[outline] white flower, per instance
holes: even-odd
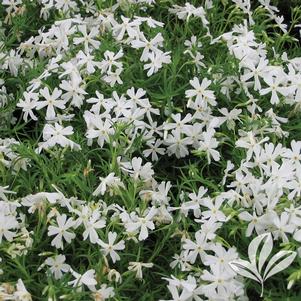
[[[84,95],[88,94],[83,88],[80,84],[81,84],[82,80],[80,77],[72,77],[70,81],[63,80],[61,84],[59,86],[62,90],[66,91],[62,96],[62,97],[66,103],[67,102],[71,100],[71,105],[75,107],[79,108],[82,106],[84,98],[85,98]]]
[[[232,260],[238,259],[238,254],[235,248],[230,248],[227,250],[219,243],[218,243],[211,246],[211,250],[215,251],[215,255],[206,255],[204,259],[204,263],[205,265],[214,266],[218,266],[221,271],[225,271],[226,272],[230,275],[235,276],[235,272],[232,269],[229,264]]]
[[[181,118],[181,114],[179,113],[177,114],[171,114],[171,118],[173,119],[174,123],[167,123],[164,125],[164,129],[166,130],[175,129],[179,130],[179,131],[184,133],[188,132],[191,126],[189,123],[191,122],[193,118],[192,117],[190,113],[186,115],[182,120]]]
[[[110,269],[108,273],[108,279],[110,282],[115,281],[117,283],[122,283],[122,279],[121,275],[118,271],[114,269]]]
[[[19,228],[19,224],[15,217],[12,215],[5,215],[4,212],[0,212],[0,243],[2,242],[3,236],[4,236],[6,240],[11,241],[13,241],[13,239],[16,235],[16,233],[10,230]]]
[[[172,285],[167,285],[167,287],[169,291],[173,298],[167,301],[183,301],[189,300],[189,299],[191,296],[192,295],[188,292],[184,290],[180,291],[182,290],[176,286]],[[161,301],[165,301],[167,300],[158,300]]]
[[[58,226],[52,226],[52,225],[48,227],[48,236],[51,236],[56,235],[54,239],[52,240],[51,245],[57,247],[55,248],[59,248],[63,249],[63,238],[65,239],[67,243],[71,243],[71,240],[75,238],[76,235],[72,232],[66,231],[69,229],[73,227],[74,226],[74,222],[72,218],[67,219],[66,213],[61,215],[57,215],[57,218],[56,218]]]
[[[65,255],[55,255],[57,256],[47,258],[44,263],[50,267],[50,271],[54,274],[55,279],[59,279],[63,276],[63,272],[65,273],[69,271],[70,270],[70,266],[69,265],[64,263],[66,259]]]
[[[148,229],[152,230],[156,229],[154,224],[153,219],[157,212],[157,208],[153,207],[142,217],[136,217],[132,222],[131,220],[125,223],[126,230],[129,232],[134,232],[140,229],[139,237],[138,238],[140,241],[145,240],[148,236]]]
[[[10,202],[9,201],[6,195],[7,194],[16,194],[16,192],[8,190],[6,189],[10,187],[8,186],[0,186],[0,200],[2,200],[6,202]]]
[[[154,38],[149,41],[145,38],[144,34],[142,33],[138,40],[133,40],[131,43],[133,48],[139,49],[140,48],[144,48],[141,56],[140,59],[142,62],[146,62],[149,58],[150,60],[150,53],[158,51],[158,47],[163,46],[163,38],[161,33],[158,33]]]
[[[198,255],[200,256],[201,260],[203,260],[206,254],[205,251],[210,249],[209,248],[209,243],[207,242],[207,238],[203,231],[199,231],[195,233],[195,236],[196,242],[193,241],[189,239],[185,239],[184,241],[183,248],[185,251],[186,257],[188,261],[192,264],[194,264]]]
[[[115,232],[111,232],[111,230],[108,234],[108,243],[105,243],[100,239],[96,242],[103,248],[101,249],[105,256],[106,256],[109,254],[114,264],[117,260],[120,260],[120,256],[117,254],[116,250],[121,250],[125,249],[125,245],[124,240],[122,240],[115,244],[114,243],[117,237],[117,233]]]
[[[86,136],[88,139],[92,139],[97,138],[97,142],[100,147],[102,148],[105,142],[109,143],[110,141],[110,136],[112,136],[113,135],[115,131],[113,127],[113,122],[109,119],[102,120],[101,117],[97,117],[99,118],[94,118],[91,120],[92,126],[91,128],[87,130]]]
[[[121,167],[124,171],[129,173],[136,181],[140,178],[144,181],[147,181],[151,179],[154,173],[151,163],[149,162],[144,165],[142,165],[142,158],[138,157],[134,157],[131,162],[120,162]]]
[[[250,160],[250,159],[253,154],[256,147],[261,144],[269,140],[268,136],[264,138],[259,141],[257,141],[255,136],[253,132],[251,131],[249,132],[247,132],[245,137],[243,137],[236,141],[235,146],[239,147],[244,148],[247,150],[247,156],[246,161]]]
[[[257,234],[262,233],[262,232],[265,227],[264,223],[263,222],[264,218],[263,217],[259,217],[256,215],[256,211],[254,210],[252,215],[246,211],[241,212],[238,216],[241,220],[249,222],[246,233],[246,237],[248,237],[252,235],[254,228],[255,228]]]
[[[85,52],[81,51],[77,54],[78,62],[78,66],[83,67],[81,66],[86,66],[86,71],[88,74],[92,74],[96,71],[95,67],[101,68],[100,67],[100,62],[98,62],[94,60],[94,56],[88,53],[83,53]]]
[[[176,129],[171,132],[164,141],[165,144],[168,145],[167,150],[168,155],[174,154],[178,158],[186,157],[189,153],[187,146],[191,144],[192,144],[192,140],[188,137],[184,137],[181,132],[180,130]]]
[[[122,74],[123,69],[119,68],[121,69],[117,69],[113,72],[114,71],[108,71],[108,73],[101,78],[112,87],[114,87],[116,83],[121,84],[123,83],[122,79],[120,77],[121,72]]]
[[[57,88],[54,89],[52,94],[49,93],[49,90],[46,86],[45,88],[40,90],[39,93],[43,96],[45,100],[36,102],[36,109],[39,110],[44,107],[47,106],[46,116],[46,120],[53,120],[56,116],[55,107],[62,109],[65,109],[65,104],[66,102],[58,98],[62,95],[62,91]]]
[[[219,161],[220,159],[220,154],[215,148],[219,147],[218,146],[218,142],[217,139],[213,137],[215,132],[215,131],[211,129],[206,132],[203,133],[203,140],[200,141],[198,150],[206,152],[207,157],[209,165],[211,162],[211,158],[212,156],[215,161]]]
[[[21,99],[17,104],[18,107],[22,108],[24,115],[23,117],[25,122],[29,121],[28,120],[28,114],[32,120],[36,121],[37,119],[38,118],[34,115],[33,110],[34,109],[37,107],[38,102],[38,93],[28,92],[25,91],[23,94],[24,100]]]
[[[276,77],[274,77],[270,75],[264,77],[264,81],[266,82],[269,87],[268,88],[264,88],[260,90],[260,95],[265,95],[269,93],[271,93],[271,98],[270,100],[271,104],[278,104],[280,101],[277,92],[284,96],[286,96],[290,93],[294,92],[294,88],[290,87],[281,86],[283,83],[285,79],[285,74],[280,74]]]
[[[151,155],[151,157],[152,161],[156,161],[159,159],[157,154],[164,155],[166,149],[159,146],[163,143],[161,140],[157,140],[155,141],[147,142],[147,146],[150,148],[144,150],[143,153],[144,156],[147,157]]]
[[[23,279],[18,279],[17,285],[16,286],[16,290],[13,294],[14,299],[12,300],[19,301],[30,301],[32,300],[31,295],[27,290],[22,280]]]
[[[107,73],[111,72],[115,69],[115,70],[122,69],[122,62],[118,62],[117,60],[123,57],[123,50],[122,48],[115,54],[114,52],[106,50],[104,54],[105,59],[101,62],[100,66],[102,73]],[[114,66],[114,69],[113,68]]]
[[[204,198],[201,202],[201,204],[211,210],[203,210],[202,212],[202,216],[204,219],[208,219],[213,221],[214,222],[218,221],[222,222],[226,221],[226,217],[225,215],[220,208],[222,205],[224,201],[225,200],[221,197],[219,196],[214,199],[208,198]]]
[[[85,230],[83,233],[83,239],[85,240],[89,237],[90,242],[94,244],[97,243],[97,242],[99,238],[96,229],[100,229],[104,228],[106,224],[105,220],[101,218],[100,213],[97,211],[93,211],[92,215],[90,216],[88,220],[84,221]]]
[[[68,282],[68,285],[72,285],[74,287],[78,287],[78,290],[81,291],[83,285],[86,285],[90,290],[95,291],[95,286],[97,283],[97,282],[95,278],[95,270],[93,269],[91,269],[85,272],[84,274],[80,274],[76,272],[72,269],[70,269],[71,274],[75,277],[75,279],[71,281]]]
[[[119,177],[116,177],[114,172],[113,172],[108,175],[108,176],[104,178],[100,177],[98,178],[102,181],[101,182],[98,187],[97,187],[93,193],[94,196],[100,195],[98,194],[104,195],[107,190],[107,188],[112,188],[112,189],[120,187],[120,188],[124,188],[124,184],[121,181]]]
[[[256,91],[261,90],[261,87],[260,78],[264,78],[268,73],[268,65],[269,61],[264,58],[260,58],[260,59],[257,65],[253,60],[244,59],[241,64],[246,68],[245,70],[250,69],[241,76],[241,77],[243,81],[246,81],[250,79],[254,78],[254,90]]]
[[[228,295],[227,290],[232,290],[231,288],[231,284],[230,280],[232,279],[232,275],[223,270],[222,271],[218,265],[214,265],[212,266],[211,267],[211,273],[206,270],[202,273],[201,280],[210,282],[210,284],[204,285],[202,286],[205,293],[205,295],[210,295],[210,292],[215,291],[216,291],[219,296],[223,296]]]
[[[144,70],[148,70],[147,75],[149,77],[155,73],[157,73],[163,66],[163,64],[167,64],[171,63],[171,61],[170,52],[164,52],[160,50],[155,51],[157,52],[151,52],[149,55],[149,59],[151,62],[144,65]]]
[[[132,271],[136,271],[136,278],[141,280],[143,279],[142,268],[151,268],[153,267],[153,263],[134,262],[129,262],[128,270]]]
[[[194,89],[190,89],[186,91],[185,92],[186,97],[189,98],[194,98],[195,96],[195,101],[201,105],[202,107],[206,107],[208,102],[211,106],[215,106],[217,103],[215,100],[215,96],[212,90],[207,89],[210,85],[211,84],[211,80],[209,80],[206,78],[203,79],[201,85],[198,78],[194,76],[193,80],[190,80],[190,83]]]
[[[138,26],[139,26],[141,22],[140,21],[136,19],[137,20],[130,21],[130,19],[123,16],[121,16],[122,22],[121,24],[116,24],[113,29],[113,33],[116,38],[116,40],[121,41],[124,37],[125,33],[127,33],[130,39],[134,39],[137,35],[138,37]]]
[[[43,130],[43,138],[45,142],[39,143],[39,146],[37,150],[39,153],[43,149],[48,149],[53,147],[58,144],[59,145],[63,147],[67,147],[68,146],[72,149],[79,150],[81,149],[80,145],[75,143],[71,140],[65,137],[73,134],[73,130],[72,126],[69,126],[65,128],[56,122],[54,125],[46,124]]]
[[[111,98],[104,98],[104,95],[99,92],[100,91],[95,91],[96,97],[93,97],[86,100],[88,104],[89,103],[93,103],[93,107],[89,110],[97,115],[101,114],[100,113],[101,108],[104,108],[105,111],[110,111],[114,106],[114,105]]]
[[[95,39],[99,34],[99,29],[96,27],[92,27],[90,30],[89,35],[87,32],[87,26],[85,25],[80,25],[78,26],[79,32],[84,36],[80,37],[76,37],[72,40],[75,45],[82,44],[83,42],[85,51],[87,54],[90,50],[90,45],[94,48],[98,49],[101,43],[99,41]]]
[[[114,291],[113,287],[108,287],[107,284],[102,284],[100,289],[96,290],[93,294],[94,301],[103,301],[110,298],[114,297],[115,294]]]

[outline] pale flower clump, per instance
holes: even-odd
[[[300,35],[301,9],[296,6],[291,9],[293,20],[287,20],[270,0],[188,1],[125,0],[102,1],[47,0],[1,0],[0,32],[0,300],[29,301],[39,298],[45,300],[131,300],[208,301],[247,300],[260,297],[289,299],[300,289],[301,223],[301,139],[300,135],[301,79]],[[280,293],[275,292],[273,283],[279,283]]]

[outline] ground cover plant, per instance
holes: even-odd
[[[271,300],[301,300],[301,59],[300,41],[301,19],[301,5],[300,1],[239,0],[94,0],[0,0],[0,300],[71,300],[162,300],[178,301]]]

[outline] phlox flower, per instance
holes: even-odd
[[[136,271],[136,278],[141,280],[143,279],[142,268],[151,268],[153,267],[153,263],[134,262],[129,262],[128,270],[131,271]]]
[[[125,245],[124,240],[122,240],[117,243],[115,243],[117,237],[117,233],[115,232],[111,232],[111,230],[108,234],[108,243],[103,242],[100,238],[97,242],[101,247],[101,249],[105,256],[110,255],[111,258],[114,264],[117,260],[120,260],[120,257],[116,251],[122,250],[125,249]]]
[[[42,149],[48,149],[53,147],[58,144],[62,147],[66,147],[68,146],[72,149],[79,150],[81,149],[80,145],[75,143],[71,140],[65,137],[73,134],[73,130],[72,126],[64,127],[57,123],[55,123],[54,126],[49,124],[46,124],[43,130],[43,138],[45,142],[39,143],[39,148],[38,146],[37,152],[40,153]]]
[[[70,232],[70,229],[74,227],[74,222],[72,218],[67,219],[66,213],[61,215],[57,215],[56,219],[57,223],[57,226],[52,226],[52,225],[48,227],[48,236],[52,236],[55,235],[55,238],[51,241],[51,245],[56,247],[58,250],[59,248],[63,249],[63,238],[65,239],[67,243],[71,243],[71,240],[75,238],[77,236],[72,232]]]
[[[93,269],[91,269],[82,274],[76,272],[72,269],[70,269],[71,274],[75,277],[75,279],[71,281],[68,282],[68,285],[72,285],[73,287],[77,287],[78,292],[79,291],[82,291],[83,285],[86,285],[90,290],[95,291],[96,291],[95,286],[97,283],[96,279],[95,278],[95,270]]]
[[[45,260],[45,263],[48,267],[49,265],[50,272],[54,274],[55,279],[60,279],[63,275],[63,273],[65,273],[69,271],[70,270],[70,266],[69,265],[65,263],[66,258],[65,255],[60,255],[60,254],[58,255],[53,256],[55,257],[50,257]]]

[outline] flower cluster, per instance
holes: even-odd
[[[200,301],[253,300],[265,294],[273,299],[277,295],[268,279],[275,277],[286,289],[280,294],[291,298],[300,287],[301,225],[301,144],[300,127],[301,91],[301,65],[299,25],[301,18],[301,6],[291,7],[292,19],[287,26],[279,9],[267,0],[259,0],[254,6],[251,0],[217,1],[213,0],[193,1],[125,0],[103,1],[47,0],[1,0],[0,11],[4,16],[0,26],[0,99],[0,300],[30,301],[35,299],[60,300],[140,300]]]

